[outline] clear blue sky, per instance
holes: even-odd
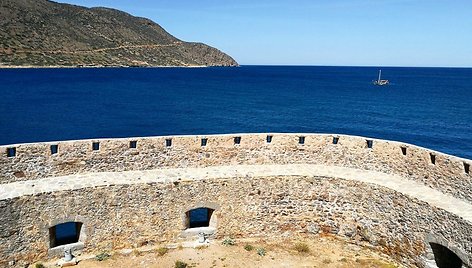
[[[234,57],[241,64],[309,65],[390,66],[449,66],[472,67],[472,0],[275,0],[241,0],[237,1],[211,0],[61,0],[59,1],[86,6],[104,6],[119,9],[135,15],[149,18],[158,23],[175,36],[183,40],[203,42],[218,48]]]

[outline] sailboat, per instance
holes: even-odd
[[[381,70],[379,70],[379,72],[378,79],[374,81],[373,82],[374,85],[382,86],[387,85],[389,84],[389,80],[382,80],[381,77]]]

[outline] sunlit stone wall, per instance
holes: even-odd
[[[336,235],[352,242],[373,246],[406,264],[422,266],[422,257],[428,249],[427,237],[431,235],[448,241],[448,247],[457,251],[466,261],[471,255],[472,236],[470,236],[471,224],[452,214],[385,188],[353,181],[315,177],[281,177],[219,179],[204,181],[186,181],[176,184],[171,182],[151,184],[117,185],[87,188],[75,191],[68,191],[40,194],[0,201],[0,266],[4,266],[10,259],[20,263],[47,258],[49,247],[49,228],[57,223],[71,220],[83,222],[86,237],[84,250],[88,252],[101,252],[146,245],[176,243],[186,227],[182,217],[189,209],[210,203],[219,205],[212,217],[216,217],[216,237],[232,236],[236,238],[254,236],[268,237],[275,236],[295,239],[299,235],[308,236],[322,233]]]
[[[19,266],[57,254],[51,248],[50,228],[58,223],[74,221],[83,223],[80,249],[86,252],[108,251],[145,245],[175,243],[181,240],[185,228],[185,213],[193,207],[215,207],[212,219],[216,227],[216,237],[281,236],[295,239],[299,235],[308,236],[322,233],[336,235],[351,242],[373,246],[408,265],[422,266],[429,250],[428,241],[439,242],[454,252],[470,267],[472,256],[471,223],[449,212],[387,188],[357,181],[313,176],[282,176],[226,177],[201,180],[164,181],[149,183],[88,185],[85,176],[82,189],[23,195],[0,200],[0,268],[11,264]],[[238,165],[289,164],[295,163],[345,167],[399,175],[470,203],[472,199],[472,178],[466,167],[471,161],[406,144],[351,136],[300,134],[261,134],[163,137],[76,141],[0,146],[0,184],[10,185],[16,182],[32,180],[39,183],[43,178],[75,174],[140,170]]]
[[[10,182],[81,173],[112,171],[143,170],[171,167],[198,167],[245,164],[276,164],[299,163],[340,166],[395,174],[421,182],[433,188],[460,198],[472,201],[472,160],[467,160],[408,144],[353,136],[310,134],[239,134],[231,135],[188,136],[90,140],[71,141],[48,143],[41,143],[0,146],[0,184]],[[57,153],[52,155],[51,150],[53,145],[57,145]],[[14,148],[15,156],[8,157],[8,152]],[[136,148],[129,148],[132,141],[136,141]],[[98,143],[98,150],[93,150],[93,142]],[[236,137],[240,137],[240,144],[235,144]],[[300,137],[304,137],[304,144],[300,144]],[[202,139],[206,139],[206,145],[202,147]],[[267,136],[271,136],[271,142],[267,143]],[[372,148],[368,148],[368,141],[371,141]]]

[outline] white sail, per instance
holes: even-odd
[[[379,70],[378,79],[375,81],[374,79],[373,83],[374,81],[374,85],[382,86],[390,84],[389,83],[389,81],[387,80],[382,80],[381,77],[381,70]]]

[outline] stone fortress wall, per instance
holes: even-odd
[[[85,140],[0,146],[0,263],[33,261],[54,253],[51,242],[50,228],[62,222],[81,222],[80,244],[84,251],[110,250],[146,244],[176,242],[188,231],[186,212],[194,208],[205,207],[213,211],[210,227],[215,229],[215,236],[295,236],[301,234],[331,233],[357,243],[367,243],[393,256],[407,265],[423,266],[427,258],[435,258],[448,250],[458,256],[465,267],[470,267],[472,256],[472,188],[471,161],[408,144],[353,136],[313,134],[233,134],[227,135],[185,136]],[[431,249],[429,245],[441,245],[441,249]]]

